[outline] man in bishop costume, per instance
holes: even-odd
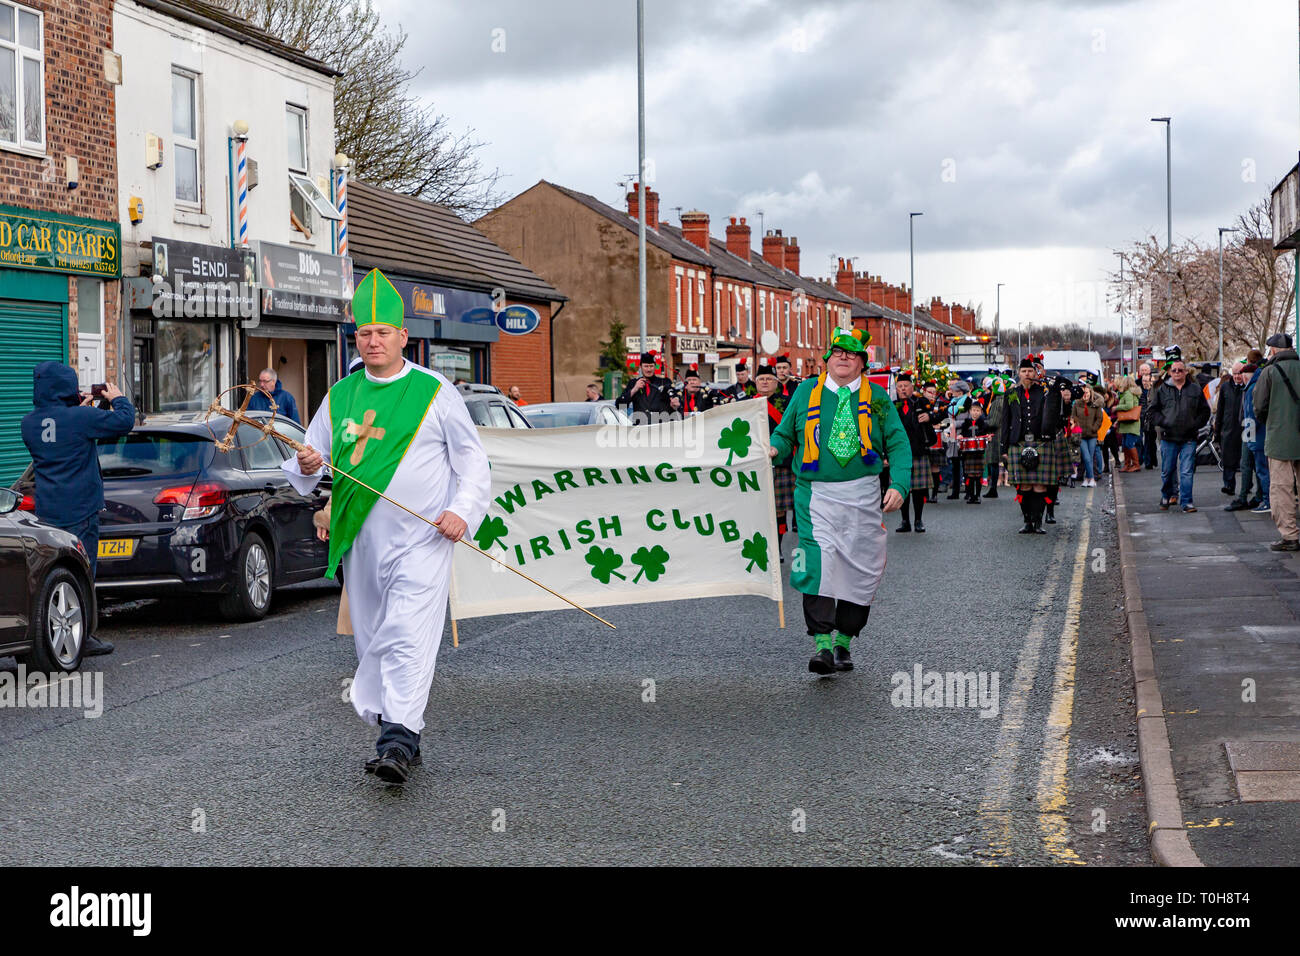
[[[455,542],[480,523],[490,502],[490,477],[487,457],[460,393],[445,377],[402,358],[407,339],[401,295],[377,269],[359,283],[352,303],[357,345],[365,370],[335,382],[308,425],[305,450],[282,465],[295,489],[306,494],[319,482],[326,460],[436,523],[437,530],[337,472],[332,480],[328,576],[332,578],[341,562],[345,573],[358,666],[349,694],[361,719],[381,728],[374,756],[364,769],[389,783],[405,783],[411,766],[421,764],[420,735],[442,635]]]
[[[799,551],[791,564],[791,586],[803,593],[804,620],[817,648],[808,669],[818,675],[853,669],[849,646],[865,625],[885,566],[887,537],[882,513],[898,510],[910,489],[912,452],[906,431],[887,392],[864,375],[868,332],[836,328],[825,357],[828,371],[800,383],[790,398],[779,426],[771,437],[771,454],[777,465],[790,461],[795,476],[794,503],[799,535]],[[880,479],[885,456],[889,458],[891,487],[882,495]]]

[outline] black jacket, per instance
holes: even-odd
[[[1019,385],[1007,392],[1001,439],[1002,446],[1006,448],[1024,441],[1027,435],[1032,434],[1041,440],[1049,440],[1059,432],[1069,413],[1059,392],[1056,388],[1049,389],[1038,383],[1033,383],[1027,390]]]
[[[935,442],[936,434],[934,425],[935,413],[932,405],[927,399],[914,395],[908,399],[898,399],[894,403],[908,437],[913,456],[924,455]],[[918,415],[927,413],[931,418],[925,422],[918,421]]]
[[[633,412],[651,413],[656,412],[667,412],[669,408],[668,391],[671,386],[670,380],[662,376],[653,376],[649,378],[647,387],[637,388],[637,383],[643,380],[639,375],[629,382],[616,401],[617,406],[631,406]]]
[[[1220,386],[1216,412],[1214,431],[1220,445],[1224,468],[1234,470],[1239,466],[1242,444],[1242,423],[1245,385],[1239,386],[1229,380]]]
[[[104,507],[103,486],[97,451],[96,439],[123,436],[131,431],[135,421],[135,408],[125,396],[113,399],[111,411],[81,405],[76,374],[68,365],[46,360],[34,368],[34,409],[21,420],[22,437],[33,459],[35,510],[40,519],[61,527],[70,527],[98,513]]]
[[[683,414],[706,411],[714,407],[714,401],[707,389],[702,386],[693,395],[687,391],[683,391],[681,398]]]
[[[1186,381],[1182,389],[1175,388],[1167,378],[1156,388],[1151,407],[1151,423],[1160,430],[1162,439],[1177,442],[1192,441],[1197,438],[1199,430],[1209,420],[1210,410],[1200,386],[1191,381]]]

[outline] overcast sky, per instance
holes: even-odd
[[[1141,236],[1165,234],[1165,135],[1152,116],[1172,115],[1173,236],[1215,242],[1216,229],[1260,197],[1294,164],[1300,142],[1296,3],[1291,0],[1179,0],[1175,2],[942,2],[938,0],[646,0],[647,153],[665,217],[676,223],[675,206],[708,212],[717,237],[731,214],[757,220],[799,238],[803,274],[829,276],[839,255],[896,284],[908,282],[908,213],[916,210],[916,299],[982,303],[991,323],[997,282],[1002,282],[1002,323],[1073,319],[1114,326],[1117,321],[1102,303],[1104,270],[1115,266],[1110,250]],[[544,177],[621,206],[620,181],[637,168],[635,0],[378,0],[383,19],[408,31],[407,64],[422,69],[417,89],[458,127],[472,127],[488,143],[483,159],[504,172],[503,191],[514,196]]]

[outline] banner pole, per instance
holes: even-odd
[[[453,641],[453,647],[458,649],[459,645],[458,640],[457,621],[453,617],[451,620],[451,625]]]
[[[778,601],[779,629],[785,629],[786,625],[785,626],[784,603],[782,599]]]

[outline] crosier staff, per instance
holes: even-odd
[[[235,447],[234,437],[239,425],[247,425],[263,433],[262,440],[274,436],[298,452],[306,452],[308,447],[273,428],[275,406],[272,402],[272,420],[261,421],[251,418],[246,414],[247,406],[258,386],[238,386],[247,389],[248,393],[238,409],[230,410],[221,405],[220,395],[210,403],[207,417],[217,414],[230,418],[231,424],[225,436],[215,442],[217,449],[228,451]],[[612,629],[616,629],[615,625],[495,557],[461,537],[459,543],[534,584],[540,588]],[[400,503],[321,457],[321,463],[335,473],[351,480],[442,533],[442,529],[432,520]]]

